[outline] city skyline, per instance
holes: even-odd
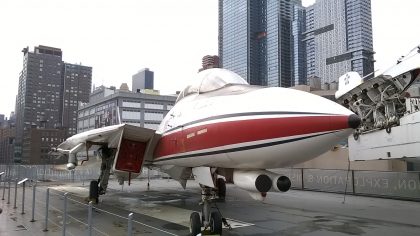
[[[80,102],[85,103],[89,101],[89,94],[91,85],[92,71],[91,67],[67,63],[62,60],[63,51],[59,48],[55,48],[41,45],[32,50],[28,48],[23,49],[23,59],[24,63],[19,80],[19,89],[16,101],[16,130],[14,154],[14,161],[24,163],[38,163],[48,158],[48,152],[51,147],[57,145],[65,139],[75,134],[77,129],[77,111]]]
[[[114,1],[43,1],[42,8],[37,1],[5,1],[0,4],[0,21],[10,23],[2,27],[2,35],[7,35],[2,40],[4,48],[0,58],[0,62],[3,66],[1,78],[6,82],[1,91],[0,114],[8,115],[13,111],[19,76],[22,66],[21,50],[27,46],[32,47],[40,44],[61,48],[64,52],[62,60],[92,66],[93,70],[93,85],[118,86],[122,83],[130,83],[132,75],[142,68],[149,67],[155,71],[155,88],[167,94],[180,90],[201,66],[201,60],[204,55],[217,55],[218,20],[217,1],[212,0],[196,2],[191,0],[174,2],[160,1],[126,1],[122,3]],[[420,33],[415,31],[416,11],[420,4],[413,1],[388,1],[372,0],[373,37],[375,56],[375,69],[383,70],[395,63],[398,58],[420,43]],[[304,7],[314,1],[303,1]]]

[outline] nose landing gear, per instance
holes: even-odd
[[[211,234],[222,235],[222,225],[225,221],[226,226],[231,227],[227,223],[225,219],[223,219],[218,209],[216,210],[212,210],[210,205],[213,199],[214,193],[212,189],[208,187],[202,187],[202,202],[199,204],[202,205],[202,216],[197,212],[193,212],[190,216],[190,231],[191,235],[195,236],[203,232],[201,229],[203,226],[205,231]]]

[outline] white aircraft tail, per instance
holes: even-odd
[[[339,79],[338,91],[335,94],[335,98],[337,99],[351,90],[359,85],[363,83],[363,80],[357,72],[347,72],[346,74],[342,75]]]

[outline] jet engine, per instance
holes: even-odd
[[[277,174],[269,171],[263,170],[233,170],[233,180],[234,184],[243,189],[252,192],[262,193],[264,195],[268,192],[285,192],[289,190],[291,186],[291,180],[286,176]]]

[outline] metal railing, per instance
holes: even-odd
[[[98,179],[100,172],[100,168],[77,168],[70,171],[63,168],[63,165],[24,165],[12,164],[8,165],[0,164],[0,172],[4,172],[3,179],[20,179],[27,178],[33,181],[88,181]],[[150,175],[150,178],[155,178],[168,177],[168,175],[164,173],[157,170],[150,170],[144,167],[142,173],[138,178],[146,178]]]
[[[27,178],[34,181],[81,181],[95,179],[99,178],[99,169],[87,169],[77,169],[70,171],[63,169],[59,169],[63,166],[49,165],[0,165],[0,172],[5,172],[5,179],[20,179]]]
[[[14,210],[21,207],[21,214],[25,214],[25,200],[31,201],[32,213],[30,222],[34,222],[38,220],[44,221],[43,228],[38,230],[47,232],[52,224],[61,229],[62,235],[76,235],[82,233],[89,236],[94,235],[114,235],[115,232],[111,233],[99,228],[95,227],[94,214],[97,216],[103,216],[105,215],[117,218],[122,222],[126,221],[126,228],[123,227],[119,229],[122,232],[117,232],[118,235],[125,235],[132,236],[133,232],[137,232],[139,228],[135,229],[135,227],[141,227],[148,230],[148,232],[153,231],[168,235],[177,235],[175,234],[139,221],[134,219],[134,213],[130,212],[125,216],[103,209],[97,207],[93,205],[92,201],[85,203],[75,198],[67,192],[63,192],[49,187],[40,188],[35,182],[31,181],[27,178],[20,180],[6,180],[1,178],[4,174],[0,174],[0,180],[4,182],[0,186],[4,191],[8,187],[8,200],[7,204],[10,204],[10,189],[14,188]],[[26,183],[32,184],[32,199],[26,199],[25,192],[25,187]],[[50,213],[61,214],[62,221],[55,222],[54,217],[50,217]],[[86,218],[77,214],[72,216],[72,212],[80,212],[80,209],[86,209]],[[38,217],[35,217],[35,207],[46,209],[44,214],[39,214],[40,210],[38,212]],[[70,227],[69,220],[77,223],[83,225],[83,228],[74,226]],[[19,197],[22,201],[21,205],[17,207],[17,201]],[[14,187],[10,183],[15,182]],[[18,191],[19,187],[22,189]],[[5,184],[7,181],[8,185]]]

